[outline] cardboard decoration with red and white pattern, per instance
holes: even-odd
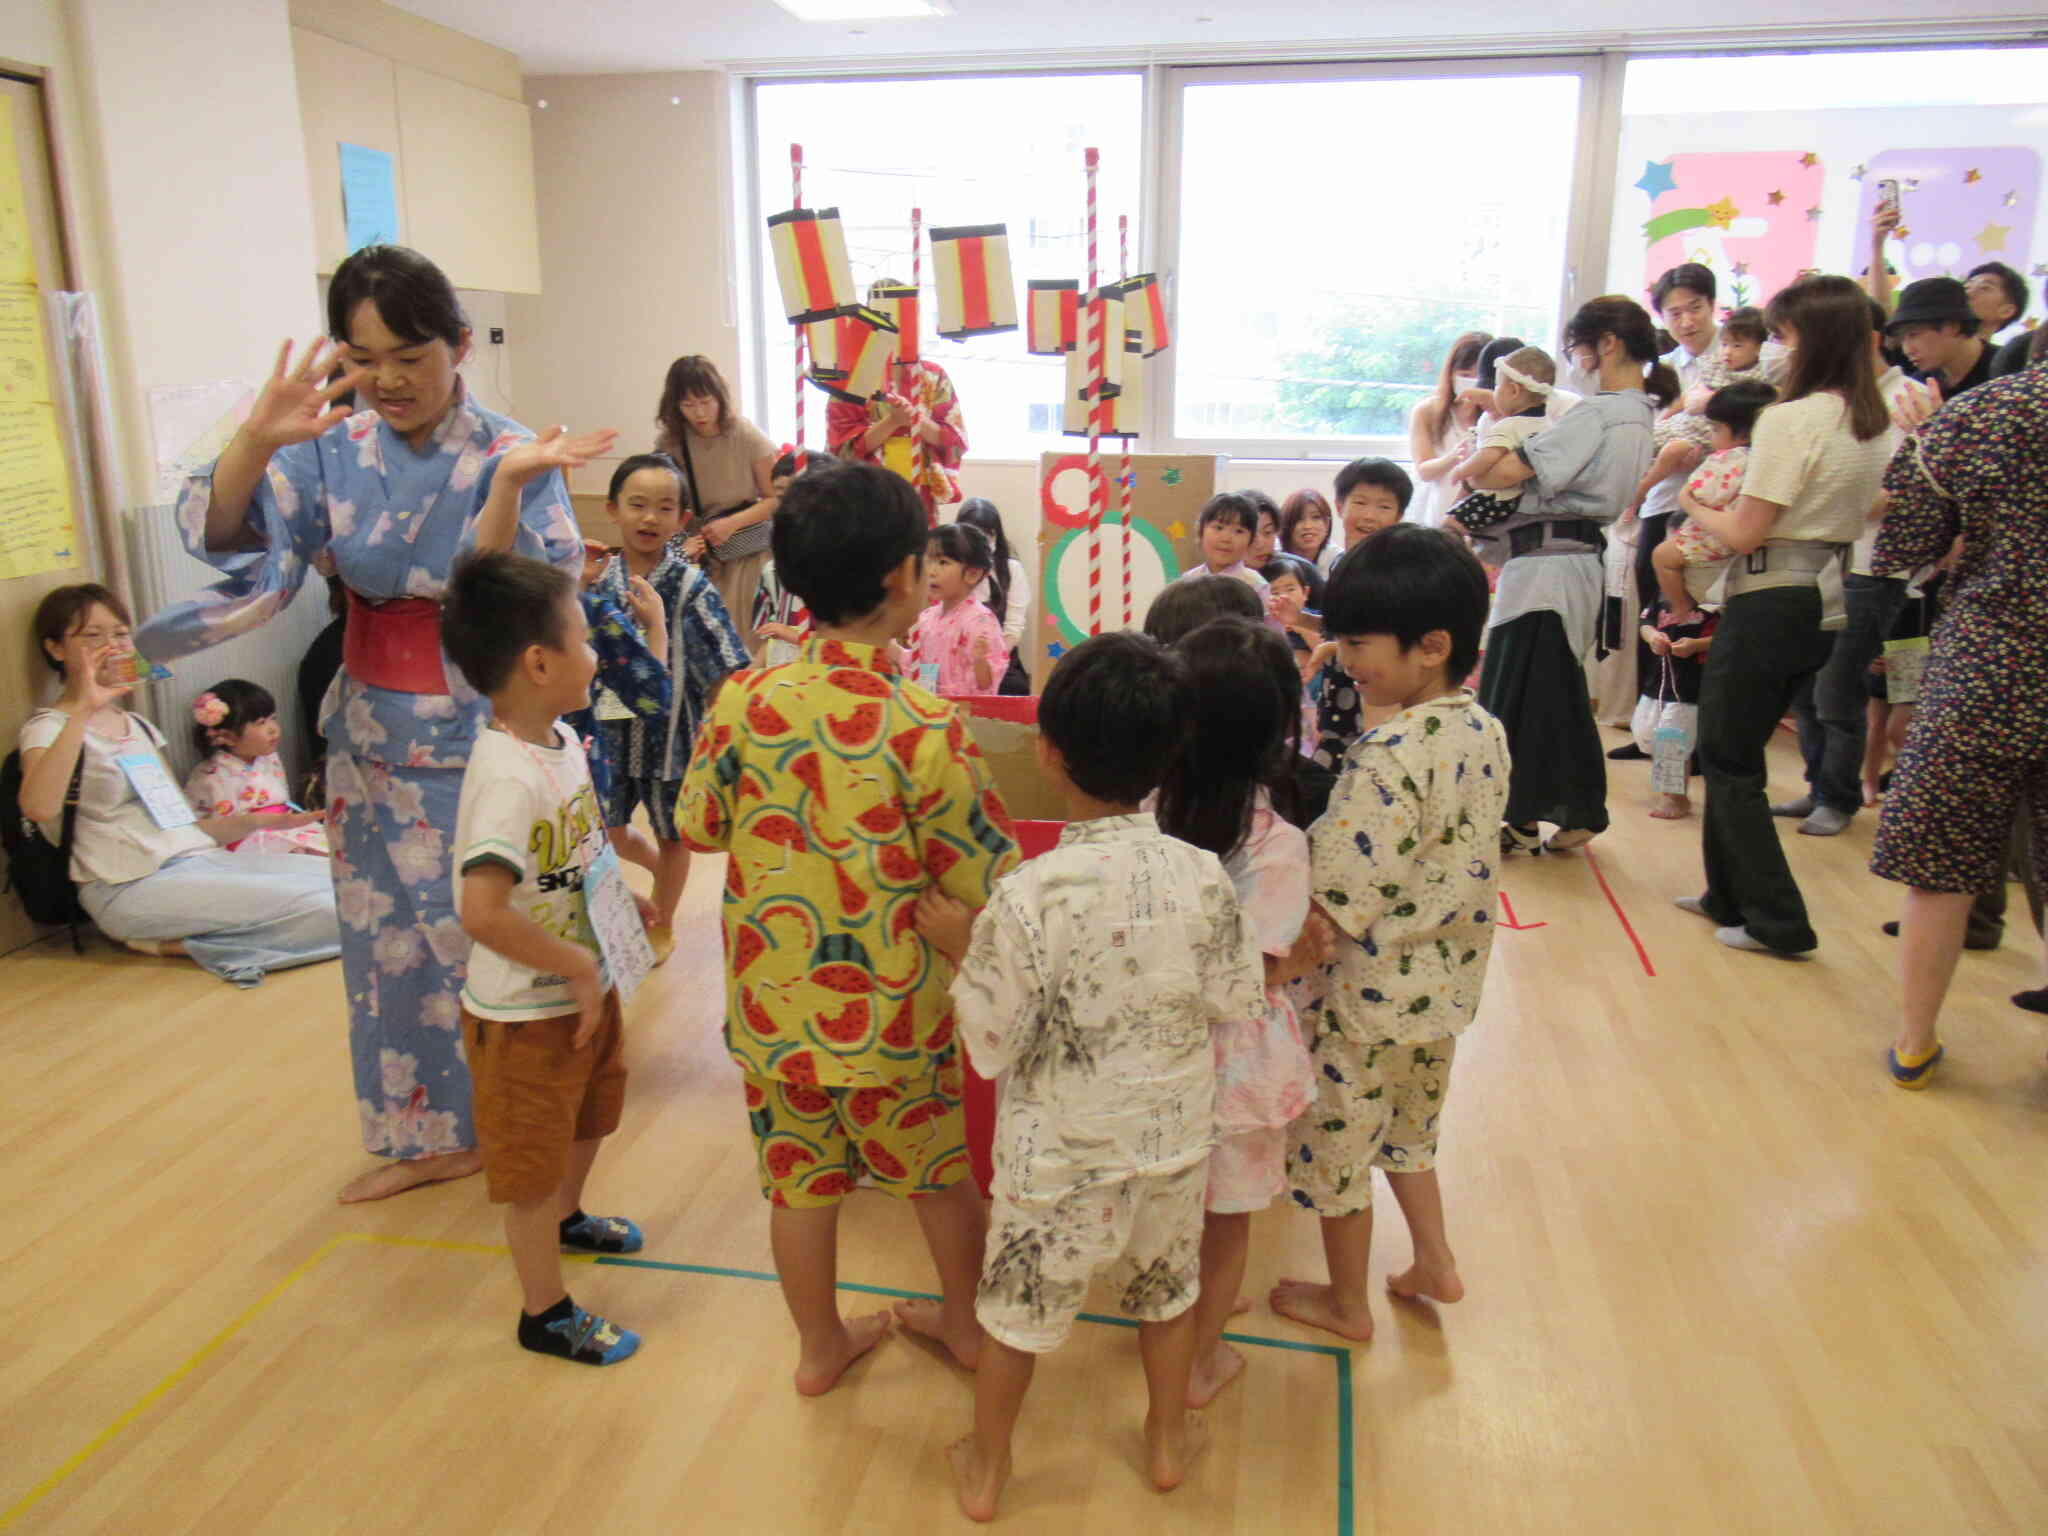
[[[952,340],[1017,329],[1018,322],[1016,297],[1005,224],[935,228],[930,230],[934,283],[938,301],[937,333]]]

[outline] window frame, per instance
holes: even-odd
[[[1620,55],[1575,50],[1521,55],[1300,64],[1175,66],[1166,71],[1158,165],[1162,271],[1171,323],[1178,324],[1185,96],[1188,88],[1221,83],[1278,84],[1413,79],[1469,79],[1536,74],[1572,75],[1580,79],[1577,143],[1558,300],[1562,317],[1594,293],[1581,280],[1599,265],[1589,260],[1589,232],[1603,259],[1617,143],[1598,140],[1610,124],[1618,142]],[[1369,454],[1408,459],[1407,433],[1372,437],[1266,438],[1227,436],[1182,437],[1174,430],[1179,368],[1175,350],[1167,350],[1152,393],[1145,442],[1151,451],[1179,454],[1224,454],[1233,460],[1278,463],[1341,462]]]

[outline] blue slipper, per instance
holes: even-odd
[[[1893,1082],[1901,1088],[1916,1091],[1926,1088],[1945,1052],[1944,1046],[1938,1041],[1932,1051],[1916,1062],[1903,1062],[1894,1048],[1887,1051],[1888,1068]]]

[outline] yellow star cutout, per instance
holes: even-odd
[[[1975,237],[1981,253],[2004,252],[2007,248],[2006,242],[2011,232],[2011,227],[1988,222],[1985,226]]]
[[[1799,159],[1799,164],[1805,168],[1812,168],[1818,164],[1818,156],[1813,152],[1806,152]]]
[[[1717,228],[1728,229],[1741,210],[1730,199],[1725,198],[1708,205],[1703,210],[1710,224]]]
[[[1177,541],[1185,537],[1188,531],[1186,525],[1178,519],[1168,525],[1167,530],[1169,537]]]
[[[1783,203],[1785,195],[1782,190],[1773,190],[1767,194],[1767,201],[1770,206],[1778,206]]]
[[[1972,184],[1982,180],[1981,171],[1975,168],[1966,169],[1964,180],[1965,184]]]

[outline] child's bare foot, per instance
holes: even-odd
[[[968,1435],[950,1445],[947,1454],[955,1472],[957,1497],[962,1512],[978,1523],[994,1519],[1000,1494],[1010,1475],[1010,1464],[1007,1454],[994,1464],[984,1461],[973,1435]]]
[[[1206,1421],[1196,1414],[1184,1412],[1176,1416],[1178,1422],[1157,1425],[1148,1417],[1145,1430],[1148,1475],[1157,1491],[1169,1492],[1180,1486],[1208,1441],[1208,1427]]]
[[[1878,781],[1873,778],[1866,778],[1862,785],[1862,803],[1865,808],[1875,808],[1879,803],[1880,790]]]
[[[1462,1300],[1465,1290],[1453,1262],[1425,1263],[1418,1260],[1406,1271],[1398,1275],[1388,1275],[1387,1287],[1394,1296],[1412,1300],[1425,1298],[1448,1304]]]
[[[1237,1350],[1219,1340],[1212,1350],[1197,1356],[1192,1371],[1187,1402],[1189,1407],[1195,1409],[1205,1408],[1233,1381],[1245,1370],[1245,1357]]]
[[[1670,820],[1685,819],[1693,814],[1693,807],[1689,797],[1684,795],[1660,794],[1649,813],[1652,818]]]
[[[480,1154],[474,1149],[417,1159],[392,1160],[350,1182],[337,1196],[339,1203],[358,1203],[384,1199],[425,1184],[464,1178],[479,1172],[482,1167]]]
[[[845,1320],[842,1327],[842,1340],[816,1358],[804,1355],[793,1377],[797,1392],[806,1396],[820,1396],[830,1391],[854,1362],[881,1341],[889,1332],[890,1314],[885,1311]]]
[[[1283,1278],[1270,1294],[1269,1302],[1275,1312],[1296,1322],[1329,1331],[1354,1342],[1368,1342],[1373,1337],[1374,1325],[1368,1308],[1353,1310],[1339,1305],[1329,1284]]]
[[[1253,1302],[1250,1297],[1240,1294],[1233,1305],[1229,1315],[1234,1316],[1246,1314],[1252,1310]]]
[[[907,1329],[943,1345],[960,1365],[971,1371],[977,1368],[984,1333],[978,1324],[949,1330],[944,1322],[942,1302],[920,1298],[895,1302],[894,1311],[897,1320]]]

